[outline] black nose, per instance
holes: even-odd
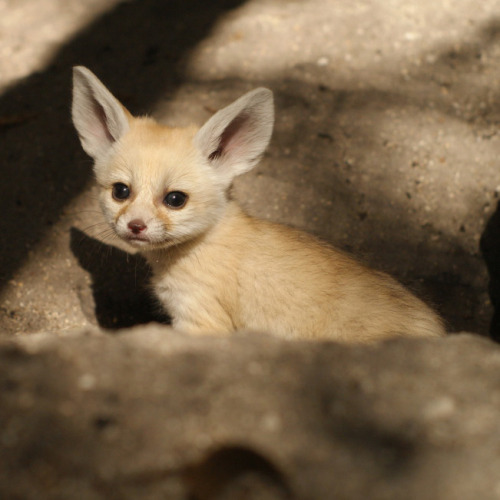
[[[147,228],[147,226],[143,220],[139,219],[134,219],[128,223],[128,226],[132,233],[137,234],[141,233],[143,231]]]

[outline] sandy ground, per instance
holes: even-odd
[[[418,1],[265,0],[171,1],[0,0],[0,142],[2,178],[0,185],[0,330],[7,334],[63,330],[97,323],[108,328],[166,319],[157,311],[146,290],[148,271],[142,260],[106,243],[92,183],[91,162],[80,149],[69,115],[72,65],[83,64],[92,69],[133,113],[150,113],[168,123],[204,122],[213,112],[253,87],[265,85],[276,93],[276,125],[272,143],[260,166],[236,182],[235,195],[252,214],[303,228],[352,253],[377,268],[393,274],[436,307],[453,331],[466,330],[487,335],[492,309],[488,295],[489,274],[480,249],[481,236],[493,275],[499,269],[496,249],[497,227],[495,212],[500,189],[498,125],[500,121],[500,4],[494,0]]]

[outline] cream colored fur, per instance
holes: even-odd
[[[193,127],[184,129],[163,126],[148,118],[133,118],[88,69],[78,66],[74,71],[73,120],[85,151],[95,159],[95,174],[101,189],[101,203],[106,218],[118,236],[145,254],[154,272],[153,287],[160,302],[172,316],[174,327],[196,334],[227,334],[242,329],[269,332],[285,338],[332,339],[348,342],[366,342],[399,335],[416,336],[438,336],[444,334],[442,322],[434,312],[389,276],[369,269],[343,253],[302,232],[251,217],[244,213],[228,194],[233,178],[253,167],[267,146],[272,132],[273,116],[272,93],[266,89],[255,89],[217,113],[199,130]],[[184,193],[189,197],[183,208],[173,208],[165,203],[166,195],[172,191]],[[117,182],[128,187],[131,195],[125,200],[114,200],[112,193]],[[140,229],[131,229],[138,220]]]

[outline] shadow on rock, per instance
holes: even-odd
[[[490,325],[490,337],[496,341],[500,341],[500,201],[495,211],[489,220],[481,237],[480,246],[488,271],[490,279],[489,284],[489,293],[491,302],[494,309],[494,313]]]
[[[117,329],[151,322],[170,323],[169,317],[162,312],[149,287],[149,279],[151,275],[151,271],[144,258],[138,255],[132,255],[90,237],[76,228],[71,229],[71,250],[83,268],[90,273],[92,280],[93,305],[82,304],[84,310],[95,308],[90,314],[95,314],[96,321],[102,327],[110,329]],[[83,297],[83,302],[90,302]]]
[[[292,495],[283,476],[269,460],[248,448],[240,446],[229,446],[218,449],[206,456],[202,462],[192,467],[183,475],[191,493],[190,500],[230,499],[239,498],[262,500],[267,499],[280,500],[291,499]]]

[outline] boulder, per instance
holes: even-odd
[[[186,336],[164,326],[150,325],[112,334],[97,330],[84,330],[69,334],[43,333],[0,340],[0,498],[157,499],[187,500],[232,499],[448,499],[497,498],[500,493],[500,348],[486,339],[466,334],[428,340],[400,339],[369,346],[350,346],[327,342],[290,342],[259,334],[242,333],[227,338]]]

